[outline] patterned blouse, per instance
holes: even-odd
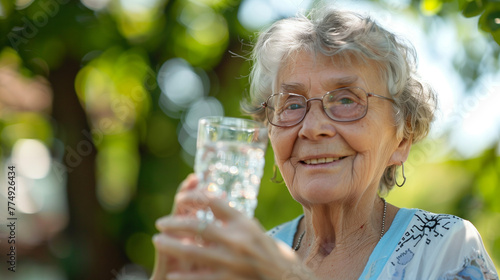
[[[400,208],[391,226],[374,249],[359,279],[421,279],[460,280],[499,279],[494,265],[487,253],[477,230],[470,222],[452,215],[442,214],[436,214],[417,209]],[[300,220],[302,215],[293,220],[271,229],[268,234],[274,238],[283,241],[291,247]]]

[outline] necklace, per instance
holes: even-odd
[[[385,232],[385,221],[386,217],[387,203],[385,199],[383,198],[381,198],[384,204],[383,214],[382,223],[382,228],[380,236],[380,238],[381,240]]]
[[[382,222],[382,227],[380,237],[381,240],[385,232],[385,223],[387,208],[387,203],[385,199],[383,198],[381,198],[384,204]],[[306,232],[305,230],[304,230],[297,240],[297,244],[293,247],[293,251],[297,251],[300,247],[302,240]]]
[[[297,251],[300,247],[302,239],[306,232],[305,229],[299,237],[296,245],[293,249],[295,251]]]

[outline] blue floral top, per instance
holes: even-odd
[[[499,279],[494,265],[484,247],[480,236],[475,227],[468,221],[452,215],[442,214],[436,214],[416,209],[408,209],[402,208],[398,212],[391,226],[374,249],[359,279],[428,279],[451,280],[462,280]],[[295,219],[270,230],[268,234],[276,239],[283,241],[291,247],[301,216]]]

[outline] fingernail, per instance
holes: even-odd
[[[170,218],[170,216],[167,216],[160,218],[157,220],[156,219],[156,224],[157,228],[162,228],[166,226],[168,222],[168,221]]]
[[[153,243],[159,243],[160,235],[161,234],[155,234],[152,239]]]
[[[170,272],[172,273],[167,273],[166,278],[167,279],[171,280],[180,279],[180,274],[176,272]]]

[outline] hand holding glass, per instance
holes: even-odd
[[[221,198],[225,198],[231,207],[235,208],[249,217],[253,217],[254,211],[257,205],[257,196],[262,176],[268,139],[267,128],[262,124],[251,120],[225,117],[209,117],[200,119],[198,130],[197,149],[195,161],[195,172],[199,180],[199,188]],[[213,217],[212,212],[205,210],[198,211],[197,215],[199,219],[211,221]]]

